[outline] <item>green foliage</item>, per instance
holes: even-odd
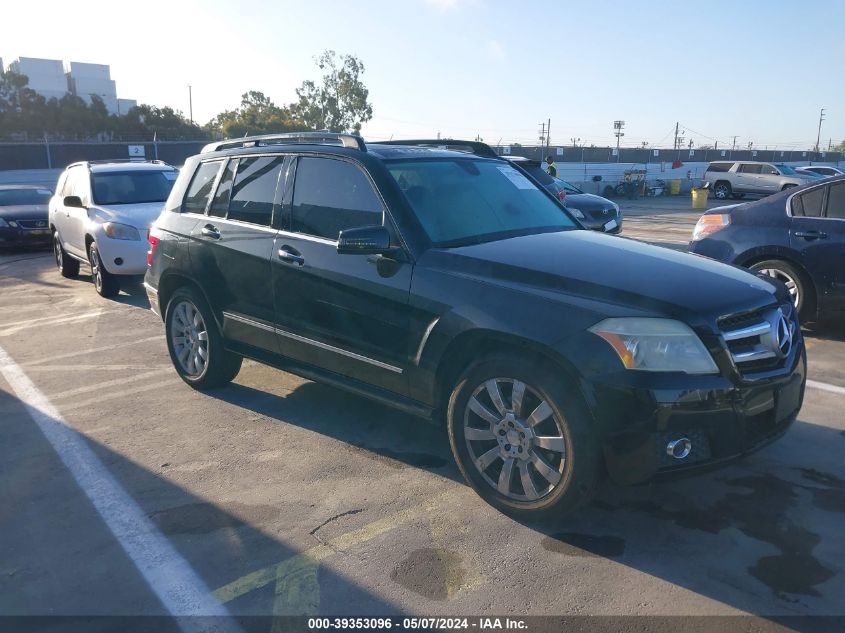
[[[258,91],[250,91],[242,95],[240,107],[234,110],[228,110],[220,113],[204,127],[207,132],[229,138],[260,134],[264,134],[307,130],[304,124],[293,117],[289,107],[277,107],[266,95]]]
[[[296,90],[299,100],[290,106],[293,115],[311,129],[359,133],[362,123],[369,121],[372,117],[372,106],[368,101],[368,90],[360,79],[365,70],[362,62],[354,56],[350,55],[337,56],[334,51],[328,50],[314,60],[321,71],[325,71],[320,85],[308,79]]]

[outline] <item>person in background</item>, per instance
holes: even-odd
[[[546,161],[548,165],[546,171],[549,175],[553,177],[557,177],[557,169],[553,157],[550,155],[546,157]]]

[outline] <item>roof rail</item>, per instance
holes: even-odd
[[[169,166],[173,166],[164,161],[156,159],[151,160],[130,158],[126,158],[124,159],[106,159],[83,161],[81,162],[93,165],[101,164],[120,163],[140,163],[157,164]]]
[[[337,145],[365,152],[367,151],[366,144],[360,136],[346,133],[318,132],[294,132],[292,133],[284,133],[242,137],[238,139],[228,139],[208,144],[200,151],[204,153],[239,147],[254,147],[277,144],[314,144]]]
[[[478,141],[469,141],[449,139],[416,139],[414,140],[399,140],[381,141],[376,144],[385,145],[398,145],[428,147],[444,149],[449,149],[471,153],[480,156],[494,158],[501,158],[488,144]]]

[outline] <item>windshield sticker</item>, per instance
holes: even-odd
[[[514,168],[509,166],[501,166],[496,168],[504,175],[519,189],[536,189],[532,182]]]

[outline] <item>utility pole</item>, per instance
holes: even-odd
[[[821,108],[820,111],[817,140],[815,147],[815,153],[819,153],[820,133],[822,122],[824,119],[825,108]]]
[[[622,131],[625,125],[625,121],[618,120],[613,123],[615,132],[614,133],[616,137],[617,163],[620,162],[621,153],[620,150],[620,140],[624,133]]]
[[[577,147],[578,142],[580,142],[580,137],[576,138],[577,137],[571,137],[570,141],[571,139],[574,148]]]
[[[191,124],[195,123],[194,122],[193,120],[192,107],[192,87],[189,83],[188,87],[189,97],[189,116]]]
[[[547,123],[546,130],[546,155],[548,155],[550,144],[550,118],[549,118]]]
[[[676,122],[675,133],[675,138],[673,148],[677,150],[679,147],[679,122]]]

